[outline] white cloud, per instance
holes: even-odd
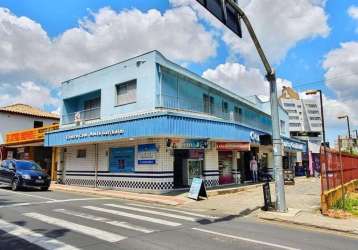
[[[44,86],[42,86],[31,81],[26,81],[28,82],[23,82],[16,86],[8,84],[0,84],[1,93],[0,96],[0,106],[4,106],[9,105],[15,103],[19,103],[28,104],[39,108],[44,109],[45,105],[50,105],[57,106],[59,101],[59,100],[55,98],[51,95],[50,90]]]
[[[237,94],[241,96],[262,95],[269,96],[269,84],[259,70],[255,68],[248,68],[242,64],[236,63],[227,63],[218,65],[215,69],[208,69],[203,73],[203,77],[208,79]],[[292,86],[291,82],[287,80],[278,78],[277,81],[278,91],[279,96],[283,86]]]
[[[319,36],[325,37],[329,34],[330,30],[327,23],[327,16],[324,10],[326,0],[239,0],[238,2],[249,18],[262,45],[269,59],[272,63],[279,63],[286,55],[289,49],[293,48],[299,41]],[[239,39],[237,36],[227,29],[213,16],[195,1],[187,0],[171,0],[171,3],[176,6],[189,6],[197,11],[198,15],[209,22],[213,27],[222,29],[224,30],[223,39],[235,54],[238,54],[245,59],[248,64],[256,66],[260,64],[258,55],[244,24],[242,23],[244,33],[243,39]]]
[[[107,7],[101,9],[96,13],[91,13],[92,16],[82,19],[77,27],[67,30],[54,39],[49,38],[41,25],[26,17],[18,17],[11,13],[8,9],[0,8],[0,58],[0,73],[7,74],[34,75],[40,79],[51,81],[56,84],[69,78],[89,71],[151,50],[158,49],[171,59],[183,62],[203,62],[208,58],[216,55],[217,44],[212,34],[204,29],[198,22],[196,14],[190,7],[181,7],[167,10],[163,14],[154,9],[144,12],[134,9],[117,12]],[[193,44],[201,45],[193,49]]]
[[[300,41],[318,36],[325,37],[328,35],[330,30],[327,24],[327,17],[322,6],[322,1],[302,0],[263,0],[241,1],[239,0],[239,4],[243,7],[253,26],[260,42],[269,59],[273,63],[279,63],[286,55],[288,51],[292,48]],[[225,31],[223,40],[232,48],[233,52],[238,53],[245,58],[247,63],[251,65],[258,65],[259,58],[245,27],[243,40],[238,38],[231,32]]]
[[[353,18],[358,20],[358,6],[351,6],[348,10],[348,14]]]
[[[327,122],[328,131],[333,131],[337,134],[345,135],[347,130],[347,126],[345,122],[337,119],[338,116],[345,115],[349,115],[352,129],[358,125],[358,66],[358,42],[345,42],[347,43],[342,43],[340,47],[331,51],[326,55],[323,63],[323,67],[326,71],[325,75],[326,81],[326,85],[333,90],[336,95],[336,99],[330,98],[324,98],[325,117]]]
[[[331,51],[327,54],[323,63],[323,67],[326,71],[325,75],[326,81],[327,86],[333,89],[337,95],[338,98],[348,100],[353,99],[357,99],[358,97],[358,42],[348,42],[346,43],[342,43],[340,48],[335,49]]]

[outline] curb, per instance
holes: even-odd
[[[225,189],[211,190],[207,190],[207,193],[209,197],[211,197],[219,195],[229,194],[241,192],[257,188],[258,187],[260,187],[264,184],[262,183],[258,184],[255,184],[246,186],[230,188]]]
[[[72,188],[57,186],[58,185],[50,187],[50,190],[54,191],[55,190],[66,192],[78,193],[103,196],[121,199],[131,200],[158,204],[175,206],[184,204],[186,202],[183,200],[161,199],[154,197],[144,197],[143,198],[144,194],[136,194],[134,195],[129,193],[111,193],[105,192],[108,190],[103,189],[83,190],[83,189]],[[116,191],[110,190],[114,192]],[[145,194],[146,196],[149,194]]]
[[[312,224],[314,223],[300,222],[296,221],[287,219],[280,217],[268,217],[264,215],[260,214],[257,217],[260,219],[270,221],[280,222],[289,224],[293,225],[297,225],[314,228],[328,230],[328,231],[332,231],[351,234],[358,235],[358,230],[346,228],[331,227],[322,225]]]

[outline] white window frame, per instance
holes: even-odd
[[[135,79],[121,83],[115,85],[115,101],[116,105],[114,106],[121,106],[136,103],[137,101],[137,79]],[[122,94],[123,101],[120,101],[121,99],[119,95],[119,91],[121,87],[122,88],[125,89],[125,93]],[[134,86],[134,89],[129,94],[128,90],[128,86],[130,86],[130,85]]]

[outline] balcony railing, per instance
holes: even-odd
[[[75,112],[67,114],[62,116],[62,123],[63,125],[72,124],[78,121],[79,122],[93,120],[98,119],[100,118],[101,108],[99,107],[97,108],[89,109]]]
[[[192,112],[205,114],[213,116],[227,120],[230,120],[240,122],[240,117],[232,112],[227,111],[227,112],[224,111],[221,105],[210,104],[204,105],[203,101],[183,99],[171,96],[165,95],[157,95],[157,107],[177,110],[188,111]]]
[[[157,95],[156,106],[157,108],[161,108],[177,110],[186,111],[197,113],[210,115],[216,117],[226,120],[251,126],[265,130],[270,130],[272,125],[267,124],[260,120],[260,115],[252,115],[249,117],[247,117],[241,113],[236,113],[229,109],[228,109],[226,113],[221,105],[210,104],[204,105],[203,100],[195,100],[193,99],[189,100],[167,95]]]

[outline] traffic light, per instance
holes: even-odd
[[[239,13],[235,10],[236,9],[229,4],[226,0],[197,0],[197,3],[198,2],[202,5],[226,26],[242,39],[242,33]]]

